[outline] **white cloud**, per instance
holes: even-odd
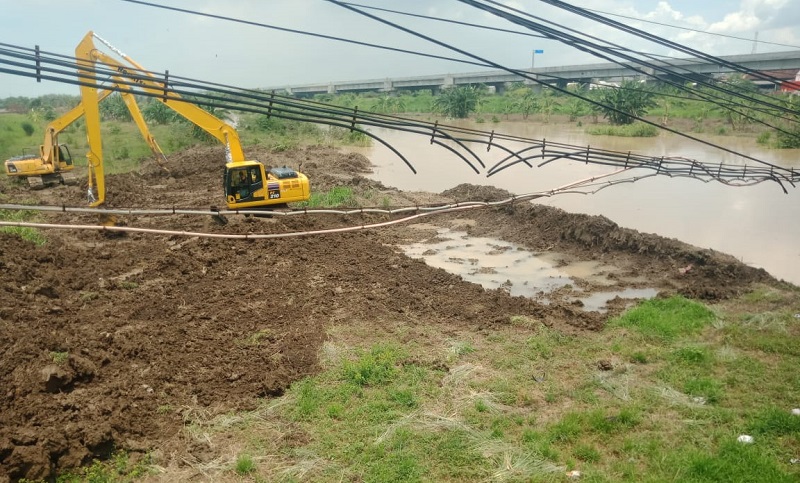
[[[722,21],[713,23],[708,26],[708,31],[714,33],[732,33],[751,32],[757,29],[762,21],[753,12],[740,11],[728,14]]]

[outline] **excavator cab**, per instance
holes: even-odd
[[[55,160],[56,170],[67,170],[72,169],[73,165],[72,157],[68,147],[66,144],[60,144],[54,147]]]
[[[290,202],[306,201],[309,197],[310,191],[310,185],[307,177],[303,174],[286,167],[265,169],[264,165],[256,161],[227,162],[224,177],[224,186],[228,209],[256,209],[261,207],[280,206]]]
[[[264,167],[258,163],[234,163],[239,166],[233,168],[227,169],[225,182],[226,190],[226,198],[236,204],[260,201],[264,199],[263,193],[264,183]]]

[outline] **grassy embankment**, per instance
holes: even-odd
[[[420,321],[349,321],[347,325],[331,327],[321,357],[323,372],[297,382],[280,399],[266,400],[257,411],[204,418],[202,409],[184,411],[186,437],[209,443],[228,458],[198,469],[216,479],[265,481],[564,481],[568,471],[580,471],[580,481],[785,482],[800,479],[800,466],[790,462],[800,456],[800,416],[793,415],[800,386],[800,290],[790,287],[764,288],[714,308],[678,297],[645,302],[614,320],[601,332],[567,336],[524,316],[512,317],[507,325],[488,332],[465,329],[455,332]],[[115,464],[99,463],[83,472],[118,479],[155,472],[146,464],[120,465],[126,455],[118,455]],[[180,478],[185,470],[169,470],[160,476]],[[736,441],[743,433],[755,438],[751,445]]]
[[[265,401],[259,411],[204,418],[202,408],[163,409],[184,411],[186,437],[226,446],[229,458],[212,467],[197,468],[220,479],[287,480],[439,481],[444,480],[561,481],[570,469],[582,472],[581,481],[797,481],[800,468],[789,461],[800,456],[800,417],[790,414],[798,402],[800,355],[800,293],[795,287],[766,288],[712,309],[680,298],[648,302],[609,324],[602,332],[568,336],[521,315],[489,333],[464,329],[455,332],[418,320],[356,320],[329,329],[329,339],[320,355],[323,369],[318,375],[298,381],[281,398]],[[112,123],[103,126],[110,173],[133,169],[150,152],[131,123]],[[124,453],[111,460],[63,477],[61,481],[113,481],[134,479],[157,470],[144,463],[131,465]],[[300,144],[304,126],[258,126],[256,119],[241,119],[242,141],[284,150]],[[42,125],[28,138],[20,126],[25,116],[0,115],[0,153],[4,158],[40,144]],[[151,126],[167,154],[187,146],[192,137],[187,125]],[[62,134],[78,160],[86,149],[81,125]],[[312,132],[306,139],[330,140],[330,133]],[[753,445],[736,442],[740,433],[754,436]],[[257,339],[244,335],[242,343],[257,343]]]
[[[479,123],[516,119],[530,120],[534,122],[569,122],[587,126],[587,134],[646,137],[659,135],[656,127],[636,121],[632,126],[613,126],[603,119],[603,115],[593,110],[594,106],[583,100],[547,89],[534,92],[528,87],[521,84],[509,88],[501,94],[484,95],[480,98],[476,111],[469,117]],[[773,116],[763,114],[746,106],[738,108],[739,113],[734,113],[704,100],[665,88],[649,86],[647,91],[652,91],[655,105],[647,110],[646,120],[685,132],[756,137],[762,144],[779,148],[797,147],[797,140],[790,135],[783,135],[755,122],[758,118],[775,126],[776,122]],[[430,92],[421,91],[414,93],[399,93],[388,94],[368,93],[362,94],[318,95],[318,100],[351,108],[357,106],[362,110],[399,114],[418,114],[433,119],[434,96]],[[753,90],[747,93],[796,110],[796,101],[791,96],[775,93],[764,95]],[[598,101],[602,90],[587,91],[582,90],[579,94]],[[780,127],[796,132],[796,125],[777,122]]]

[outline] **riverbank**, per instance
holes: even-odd
[[[0,470],[11,478],[37,479],[63,473],[104,475],[112,479],[237,481],[242,478],[336,480],[507,479],[562,480],[569,470],[600,480],[635,481],[675,477],[705,481],[708,471],[781,481],[797,478],[798,425],[791,415],[797,378],[800,296],[798,289],[720,253],[619,227],[606,218],[572,214],[547,206],[515,204],[433,216],[388,228],[333,234],[245,241],[205,238],[199,234],[273,234],[356,227],[396,220],[396,214],[310,215],[271,218],[233,217],[222,227],[206,217],[137,215],[123,218],[128,227],[193,232],[189,236],[136,233],[112,239],[90,231],[45,230],[46,243],[39,247],[5,233],[0,299],[3,401],[0,440]],[[441,242],[440,227],[498,239],[496,253],[506,253],[512,243],[536,254],[557,253],[565,266],[578,261],[595,263],[594,277],[574,275],[573,284],[543,298],[511,296],[505,288],[489,290],[403,254],[402,245]],[[254,148],[250,155],[271,165],[288,165],[307,173],[321,193],[340,186],[350,190],[352,206],[394,207],[502,199],[506,194],[494,188],[466,185],[441,193],[402,191],[368,179],[372,164],[363,156],[319,147],[276,152]],[[148,163],[139,172],[108,176],[108,207],[205,207],[219,203],[218,168],[225,156],[222,147],[203,147],[177,153],[168,159],[169,174]],[[574,295],[649,286],[659,291],[643,320],[634,314],[618,319],[635,300],[616,297],[603,312],[586,310]],[[82,205],[84,188],[65,186],[33,193],[12,185],[4,195],[52,204]],[[39,215],[39,221],[74,224],[97,222],[88,214]],[[655,328],[640,324],[656,314],[679,316]],[[754,445],[739,445],[735,437],[744,432],[754,437]],[[93,457],[112,461],[92,466]]]

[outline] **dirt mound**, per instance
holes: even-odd
[[[546,305],[499,290],[487,290],[401,254],[394,246],[415,236],[401,226],[393,229],[252,241],[137,234],[112,239],[90,231],[47,231],[47,244],[38,247],[11,234],[0,234],[0,349],[0,386],[5,396],[0,403],[0,479],[45,478],[121,449],[138,454],[180,441],[184,419],[197,409],[210,414],[254,407],[260,398],[278,396],[293,382],[318,370],[318,356],[329,324],[350,320],[386,321],[400,318],[447,331],[459,326],[486,332],[518,315],[567,331],[600,329],[608,316],[556,301]],[[744,288],[751,281],[769,279],[766,273],[743,266],[729,257],[651,235],[626,230],[601,217],[586,217],[528,203],[505,208],[477,210],[461,215],[441,215],[442,223],[471,217],[470,232],[501,238],[536,249],[555,248],[587,258],[607,257],[662,288],[704,298],[724,297]],[[149,162],[137,173],[108,176],[108,207],[203,207],[222,204],[220,181],[225,152],[219,147],[200,147],[170,157],[166,171]],[[251,157],[274,166],[290,166],[308,173],[316,187],[346,184],[368,199],[366,193],[379,192],[396,200],[503,199],[508,193],[481,187],[462,186],[443,195],[403,194],[360,176],[370,169],[365,157],[323,148],[312,148],[276,153],[254,150]],[[124,218],[130,226],[216,233],[283,233],[358,225],[390,220],[389,215],[261,218],[234,217],[226,227],[219,226],[210,219],[185,215],[168,217],[134,216]],[[12,185],[8,195],[52,204],[83,205],[84,188],[64,187],[34,193]],[[92,223],[90,215],[61,213],[42,216],[50,222]],[[188,448],[202,455],[205,448]]]

